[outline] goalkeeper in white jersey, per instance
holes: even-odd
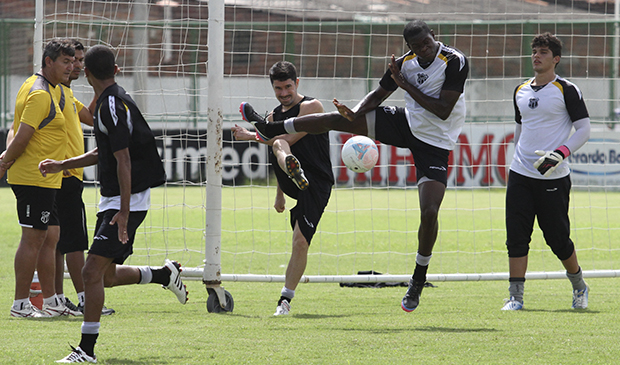
[[[529,245],[535,217],[547,244],[562,263],[573,286],[572,309],[587,309],[589,289],[583,279],[582,271],[578,263],[575,248],[570,236],[570,225],[568,212],[571,184],[569,167],[566,158],[589,140],[590,130],[589,115],[580,90],[577,86],[555,74],[555,69],[561,58],[562,42],[549,32],[534,37],[531,44],[532,52],[531,58],[535,76],[517,87],[514,94],[515,122],[515,152],[510,168],[506,198],[506,217],[507,245],[509,260],[509,286],[510,298],[501,310],[519,310],[523,308],[525,274],[527,269]],[[574,127],[575,133],[569,135]]]

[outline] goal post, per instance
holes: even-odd
[[[277,106],[267,75],[270,65],[284,59],[297,64],[301,93],[321,100],[327,112],[334,110],[331,100],[335,97],[351,107],[377,85],[393,52],[397,57],[406,51],[401,32],[406,22],[418,15],[433,27],[438,40],[459,48],[470,59],[470,75],[466,85],[467,122],[450,159],[449,184],[440,214],[440,231],[428,274],[429,281],[507,280],[508,260],[504,240],[504,195],[514,130],[512,92],[517,84],[532,75],[528,49],[531,38],[541,31],[553,31],[566,43],[558,73],[580,85],[592,118],[593,138],[570,159],[574,170],[570,212],[572,236],[585,277],[614,277],[620,274],[620,223],[615,219],[620,210],[620,126],[618,69],[619,11],[600,5],[580,8],[579,2],[547,1],[549,6],[503,0],[486,9],[464,0],[454,6],[409,2],[406,10],[395,1],[392,8],[375,1],[360,1],[357,9],[349,3],[236,0],[218,1],[178,0],[172,1],[36,0],[41,9],[7,9],[23,20],[22,34],[3,26],[1,45],[12,54],[28,54],[27,50],[9,39],[26,39],[33,34],[32,13],[42,37],[33,37],[34,58],[42,44],[53,37],[76,37],[87,47],[106,43],[114,50],[121,70],[117,80],[136,99],[155,133],[168,178],[163,188],[153,189],[152,208],[138,234],[129,264],[158,266],[168,257],[182,262],[185,277],[216,286],[227,281],[283,282],[286,265],[290,256],[292,235],[288,213],[278,214],[273,209],[276,183],[264,144],[234,141],[230,129],[235,124],[251,129],[238,114],[239,102],[248,101],[262,114]],[[310,247],[304,283],[407,281],[414,269],[420,215],[413,159],[407,150],[379,144],[378,166],[363,175],[346,170],[340,159],[340,148],[351,134],[330,132],[331,156],[336,182],[329,204]],[[564,278],[565,273],[535,228],[527,278],[536,279]],[[1,77],[12,93],[32,70],[9,65]],[[83,76],[73,84],[75,96],[88,103],[93,94]],[[405,105],[402,90],[388,98],[386,105]],[[97,192],[87,189],[89,212],[96,210]],[[96,173],[88,168],[84,178],[96,188]],[[86,129],[87,147],[94,148],[94,140]],[[384,275],[356,275],[370,269]],[[0,115],[10,115],[11,110],[1,110]],[[296,203],[287,199],[287,210]]]

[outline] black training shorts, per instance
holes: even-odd
[[[274,167],[279,186],[285,194],[297,201],[297,205],[290,210],[290,220],[293,231],[297,222],[299,224],[300,230],[307,242],[310,244],[326,206],[328,204],[332,189],[333,184],[329,181],[317,177],[309,171],[303,171],[309,182],[309,187],[305,190],[299,190],[296,186],[285,173],[281,171],[280,167],[276,164]]]
[[[117,264],[122,264],[133,252],[133,244],[137,229],[146,217],[147,211],[130,212],[127,229],[129,239],[126,245],[119,241],[118,234],[118,224],[110,225],[109,223],[119,210],[112,209],[97,213],[97,220],[93,242],[88,253],[97,255],[108,258],[114,258],[113,262]]]
[[[381,106],[366,115],[368,131],[368,136],[388,145],[404,148],[408,148],[412,153],[416,169],[416,176],[418,183],[423,177],[440,182],[447,186],[448,163],[450,151],[445,149],[434,146],[424,142],[415,137],[412,133],[405,113],[405,109],[400,107],[386,106]]]
[[[83,186],[83,182],[75,176],[63,178],[61,188],[56,195],[56,203],[60,225],[60,238],[57,247],[61,254],[63,254],[80,251],[86,251],[88,248],[88,238],[86,220],[85,207],[82,198]]]
[[[568,214],[571,185],[570,175],[557,179],[536,179],[524,176],[510,170],[506,194],[506,211],[505,215],[507,238],[506,243],[509,257],[524,257],[528,254],[535,218],[542,231],[547,244],[560,260],[566,260],[571,256],[574,250],[574,244],[570,238],[570,223]]]
[[[48,226],[55,226],[59,225],[58,213],[55,203],[55,199],[58,189],[45,188],[33,186],[21,185],[10,185],[13,191],[17,201],[17,206],[18,218],[20,226],[42,230],[47,230]]]

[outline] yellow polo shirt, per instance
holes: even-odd
[[[61,84],[64,91],[66,101],[64,107],[63,112],[66,122],[67,133],[68,141],[65,155],[65,159],[75,157],[84,154],[84,143],[83,132],[79,116],[80,111],[84,108],[84,105],[74,97],[72,89]],[[68,170],[71,175],[83,181],[83,168],[77,168]]]
[[[27,79],[22,85],[16,99],[14,122],[13,127],[16,135],[22,123],[33,127],[35,131],[22,155],[18,157],[7,173],[8,184],[19,185],[36,186],[46,188],[60,189],[62,181],[62,174],[49,174],[44,178],[38,170],[39,162],[48,158],[59,160],[64,159],[67,145],[67,134],[64,117],[61,106],[64,106],[64,93],[60,86],[53,87],[42,75],[36,74]]]

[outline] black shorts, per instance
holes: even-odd
[[[86,220],[85,207],[82,198],[83,186],[83,182],[75,176],[63,178],[61,188],[56,195],[56,203],[60,225],[60,238],[57,247],[61,254],[79,251],[84,251],[88,249],[88,238]]]
[[[32,228],[42,230],[47,230],[48,226],[59,226],[58,212],[55,203],[55,199],[58,189],[45,188],[33,186],[21,185],[10,185],[13,191],[17,201],[17,208],[19,224],[23,227]]]
[[[507,238],[506,243],[509,257],[525,257],[529,251],[529,246],[535,218],[543,233],[546,243],[560,260],[566,260],[571,256],[574,250],[574,245],[570,237],[570,223],[568,213],[571,184],[570,176],[554,180],[536,179],[524,176],[510,170],[506,194],[506,205],[505,212]]]
[[[402,148],[408,148],[412,153],[416,169],[416,176],[418,183],[423,177],[440,182],[447,186],[448,164],[450,151],[442,148],[431,145],[420,140],[413,135],[410,129],[406,116],[404,107],[381,106],[366,115],[368,132],[368,136],[385,144]]]
[[[332,183],[323,179],[317,178],[309,171],[303,171],[310,184],[306,190],[299,190],[297,187],[280,168],[276,163],[274,167],[279,186],[285,194],[292,198],[297,200],[297,205],[290,210],[290,220],[293,231],[297,222],[299,224],[300,230],[307,242],[310,244],[326,206],[328,204],[332,189]]]
[[[108,258],[114,258],[113,262],[117,264],[122,264],[133,252],[133,244],[137,229],[146,217],[147,211],[130,212],[127,229],[129,239],[126,245],[119,241],[118,234],[118,228],[117,224],[113,225],[108,224],[119,210],[110,209],[97,214],[97,220],[93,242],[88,253],[97,255]]]

